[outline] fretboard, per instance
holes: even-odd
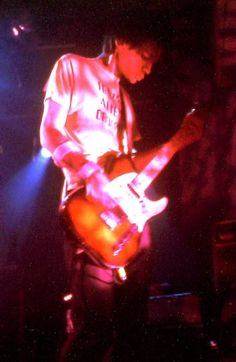
[[[168,156],[166,152],[164,150],[161,156],[160,154],[159,154],[152,159],[148,164],[132,181],[130,185],[139,195],[143,194],[148,187],[152,182],[160,173],[165,167],[168,163],[172,157],[173,156]]]

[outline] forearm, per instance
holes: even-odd
[[[167,142],[162,145],[144,153],[140,158],[135,159],[136,169],[140,172],[146,164],[151,161],[152,158],[155,157],[159,158],[159,161],[164,164],[168,163],[177,152],[182,150],[182,149],[198,140],[202,137],[203,131],[203,121],[200,117],[196,111],[192,110],[186,115],[182,123],[180,128]]]
[[[67,111],[64,107],[49,99],[44,104],[44,110],[40,130],[40,137],[41,145],[50,151],[54,162],[58,167],[62,168],[66,168],[76,175],[84,165],[88,162],[84,156],[81,148],[79,144],[74,141],[69,137],[65,131],[65,125],[67,117]],[[86,178],[86,175],[91,173],[92,164],[89,170],[88,166],[85,171],[81,173],[81,178]]]

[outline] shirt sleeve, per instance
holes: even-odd
[[[62,105],[69,111],[71,106],[72,98],[72,94],[74,86],[74,76],[73,67],[70,54],[68,54],[61,57],[55,64],[53,68],[45,88],[46,93],[45,94],[45,100],[50,99]]]

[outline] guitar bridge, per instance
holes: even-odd
[[[132,224],[130,228],[122,237],[118,242],[117,241],[113,247],[113,254],[114,256],[118,256],[121,251],[123,250],[124,246],[128,243],[131,238],[138,230],[138,228],[136,224]]]

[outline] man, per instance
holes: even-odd
[[[140,81],[151,72],[153,66],[160,58],[162,49],[160,41],[150,39],[148,33],[138,34],[137,30],[134,34],[118,35],[111,39],[110,45],[101,56],[91,59],[72,54],[63,55],[56,63],[47,84],[43,116],[40,133],[42,145],[50,151],[55,164],[63,170],[65,177],[65,185],[62,198],[62,209],[67,208],[67,202],[75,195],[96,204],[102,205],[108,210],[115,210],[118,201],[105,190],[110,181],[110,172],[121,155],[129,155],[130,164],[135,172],[141,171],[154,154],[159,155],[158,166],[161,170],[177,150],[188,143],[194,142],[195,138],[184,144],[181,132],[176,135],[164,145],[141,158],[131,156],[134,152],[133,143],[140,138],[135,122],[134,111],[128,93],[120,86],[120,80],[123,76],[129,83],[134,84]],[[150,241],[147,223],[143,232],[138,239],[138,251],[122,263],[115,264],[101,260],[80,242],[78,234],[68,237],[74,246],[70,272],[71,279],[70,290],[71,294],[70,305],[67,312],[67,325],[68,337],[62,349],[60,361],[74,361],[76,357],[80,361],[97,361],[108,360],[112,357],[122,361],[134,361],[143,360],[145,329],[145,320],[147,313],[148,287],[148,276]],[[113,255],[119,254],[127,240],[123,240]],[[166,206],[166,199],[161,199],[158,213]],[[79,212],[79,220],[86,213],[82,208]],[[109,212],[104,220],[109,226]],[[128,236],[136,235],[136,230],[129,232]],[[92,230],[89,237],[95,237]],[[196,128],[195,121],[192,127]]]

